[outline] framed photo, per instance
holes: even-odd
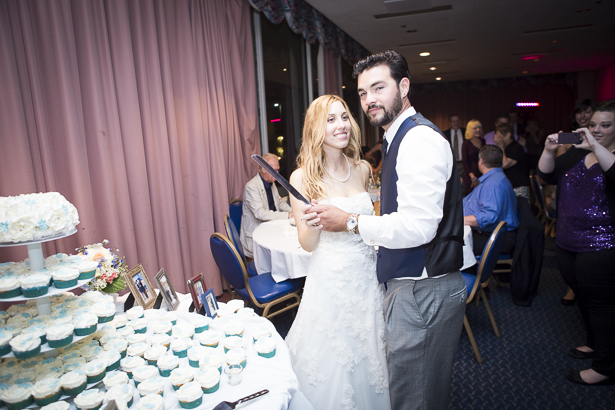
[[[155,303],[157,296],[156,292],[143,268],[141,264],[139,264],[123,274],[126,276],[124,278],[131,292],[135,299],[136,303],[146,309],[152,308]]]
[[[214,318],[218,309],[217,301],[213,292],[213,289],[210,289],[204,293],[201,297],[202,303],[205,309],[207,316]]]
[[[155,276],[155,280],[160,291],[164,299],[166,304],[169,311],[174,311],[178,307],[180,302],[174,289],[168,278],[163,267]]]
[[[199,311],[203,305],[202,301],[201,296],[206,293],[206,289],[203,278],[203,274],[201,273],[188,280],[187,284],[191,294],[194,304],[195,312],[199,312]]]

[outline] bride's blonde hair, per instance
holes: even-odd
[[[302,171],[302,177],[305,188],[305,192],[309,199],[318,199],[326,197],[328,193],[323,177],[326,171],[324,167],[325,159],[325,154],[322,148],[324,142],[326,125],[332,104],[337,101],[342,103],[350,121],[351,127],[348,146],[342,150],[354,167],[360,163],[360,157],[361,139],[359,126],[353,118],[347,105],[343,99],[336,95],[323,95],[312,102],[306,112],[300,152],[297,158],[297,165]]]

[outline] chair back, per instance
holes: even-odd
[[[229,204],[229,214],[230,218],[233,222],[238,232],[240,232],[241,226],[242,213],[242,209],[243,201],[240,199],[233,199]]]
[[[244,264],[237,251],[229,239],[218,233],[213,233],[210,238],[210,249],[216,263],[220,272],[227,282],[236,289],[245,289],[248,278],[247,272]]]
[[[536,204],[538,209],[541,214],[546,214],[546,207],[544,193],[542,187],[537,178],[533,169],[530,172],[530,180],[532,189],[533,189],[536,200]]]
[[[232,219],[228,215],[224,215],[224,224],[227,236],[232,242],[235,248],[239,254],[242,261],[245,263],[245,256],[242,244],[241,243],[239,233]]]
[[[501,221],[491,235],[482,253],[477,273],[477,277],[472,290],[467,300],[468,303],[473,299],[476,292],[481,283],[486,282],[489,278],[498,262],[499,257],[501,253],[507,230],[507,224],[505,221]]]

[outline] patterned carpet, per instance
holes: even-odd
[[[538,293],[530,308],[516,306],[512,302],[509,289],[492,285],[488,297],[489,301],[502,336],[500,340],[496,338],[482,303],[477,307],[472,303],[467,308],[467,315],[484,363],[478,365],[466,333],[462,332],[456,363],[454,367],[451,410],[479,409],[553,409],[588,410],[615,409],[615,386],[600,386],[592,387],[577,385],[566,380],[565,373],[567,368],[583,369],[589,367],[591,360],[574,360],[567,355],[568,348],[584,345],[584,332],[577,306],[567,307],[561,305],[560,300],[566,289],[555,263],[554,241],[547,238],[543,268]],[[293,322],[292,314],[284,314],[272,320],[278,331],[284,338]]]

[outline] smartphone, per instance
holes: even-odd
[[[558,143],[561,144],[578,144],[582,142],[582,139],[580,133],[572,132],[563,132],[558,134]]]

